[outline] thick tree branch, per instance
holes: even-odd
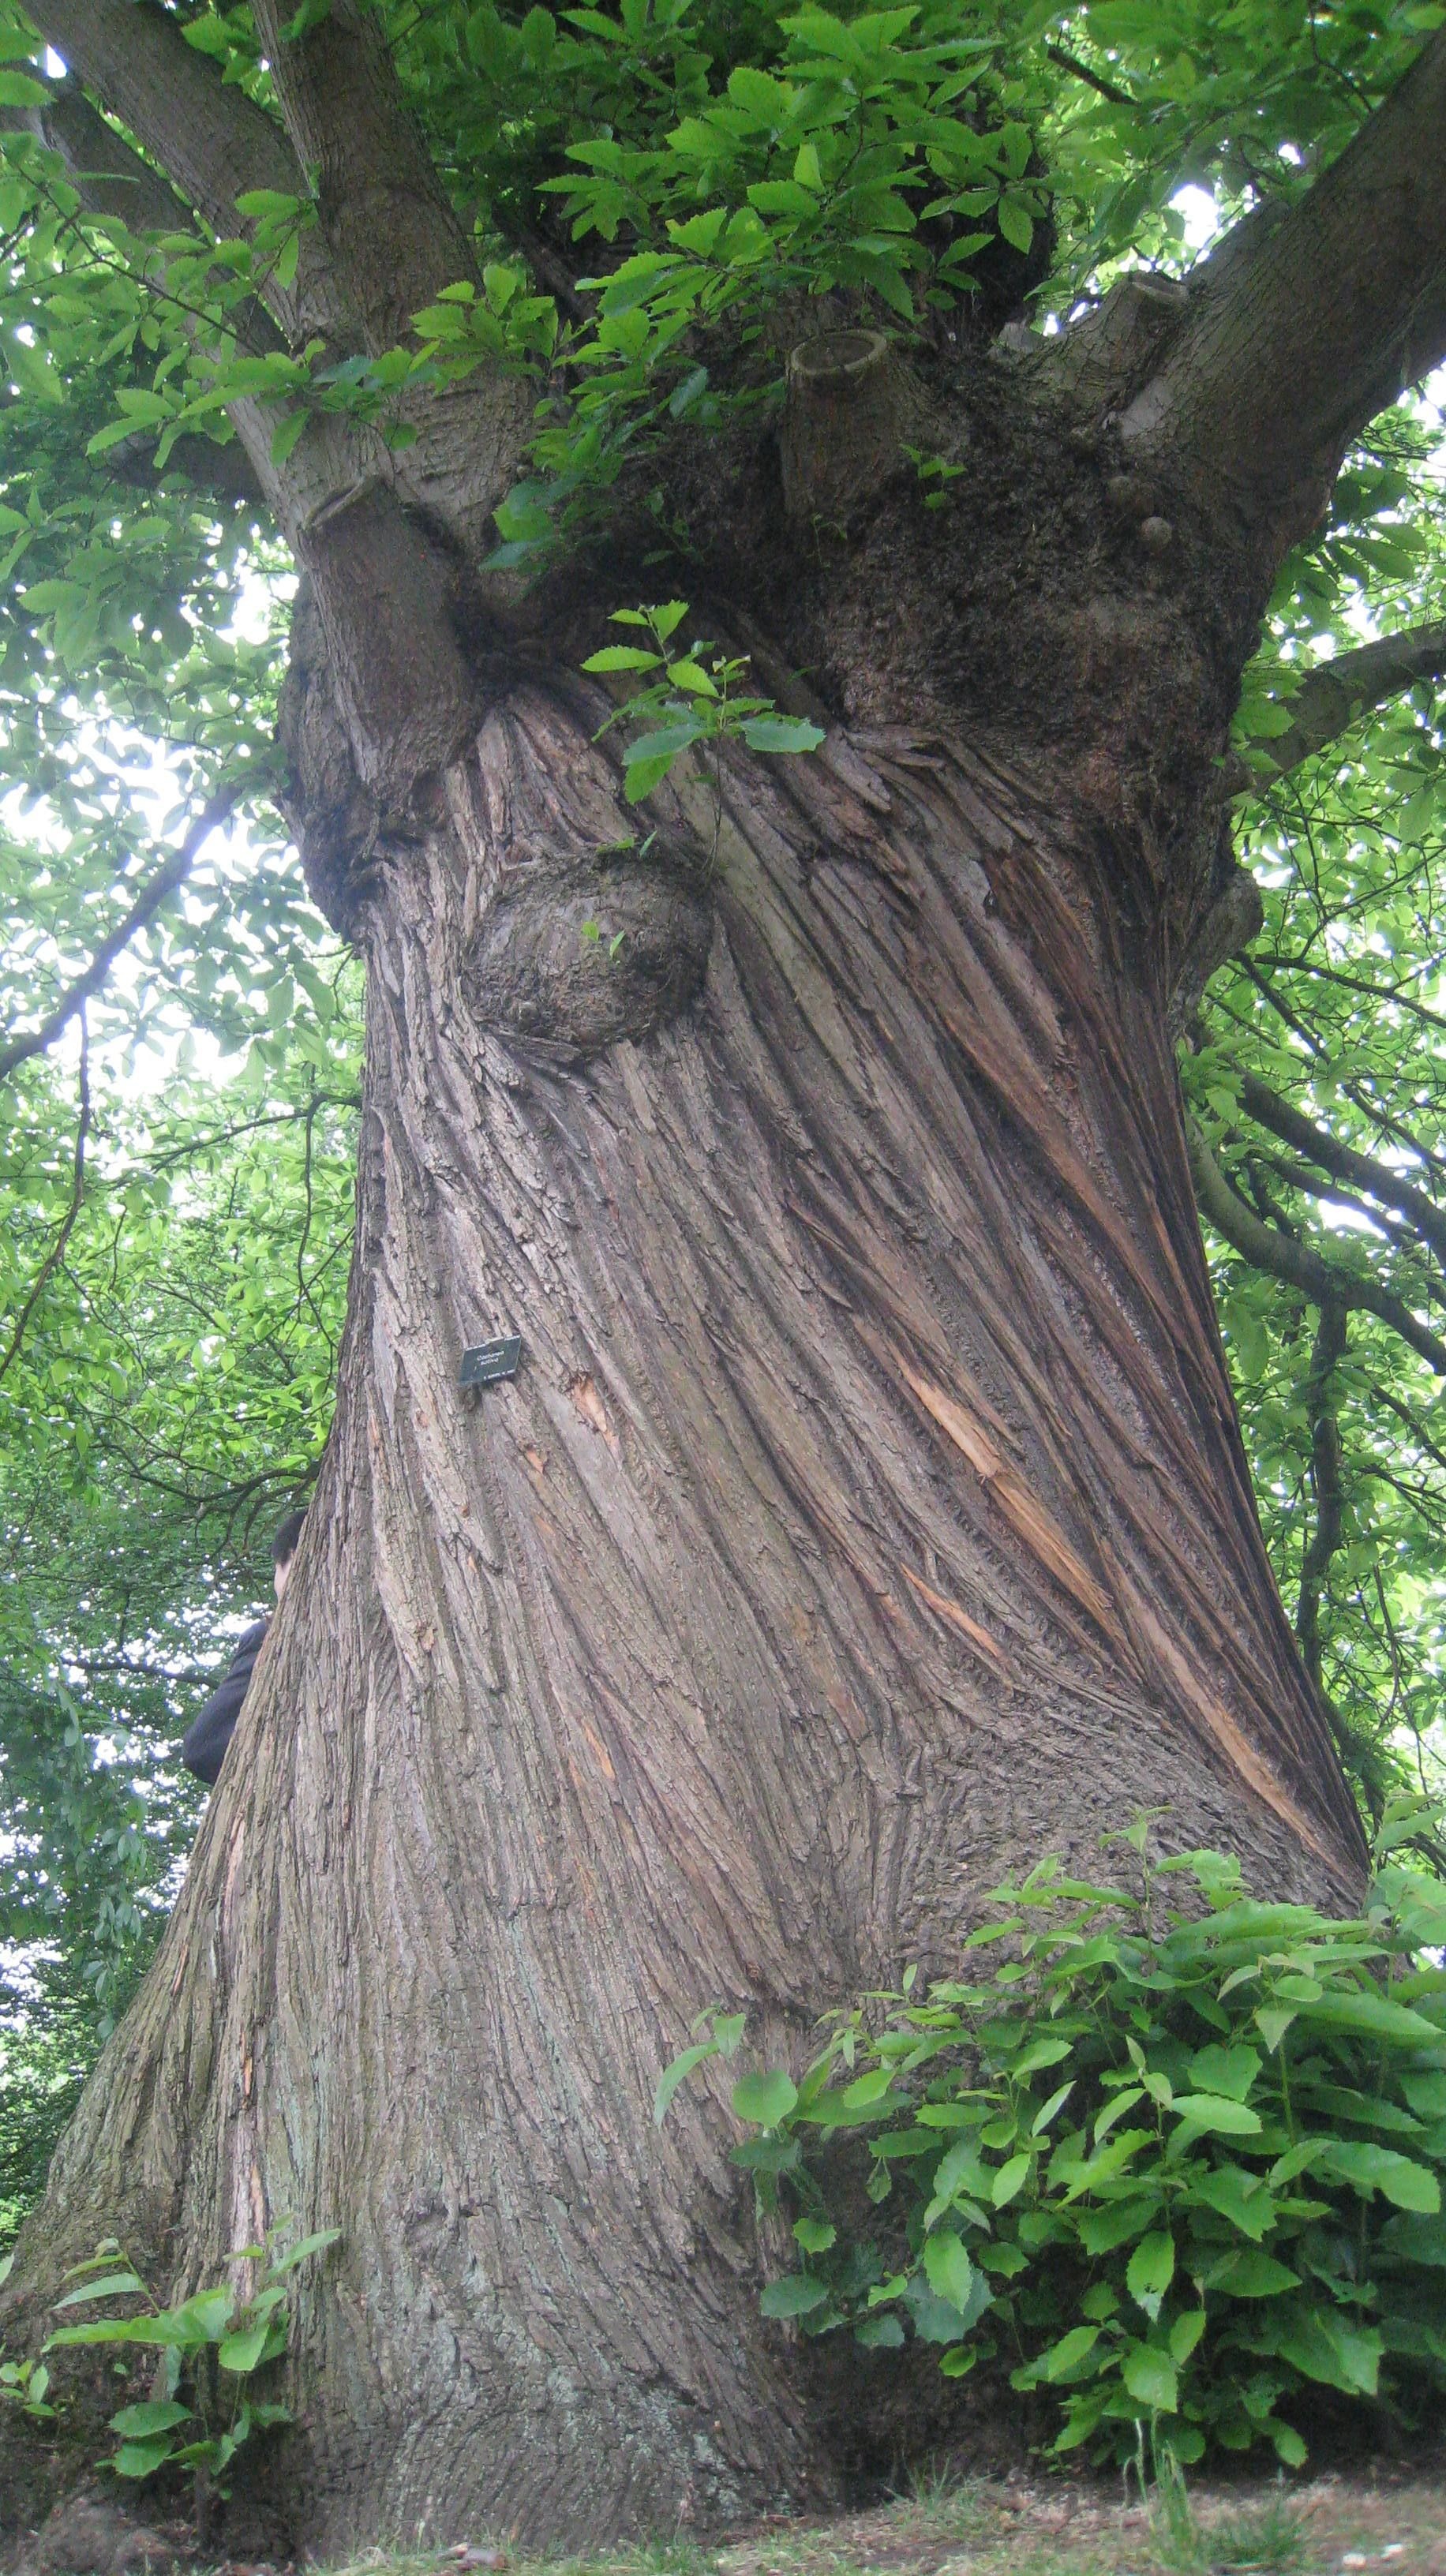
[[[257,188],[304,196],[305,180],[283,132],[238,86],[225,84],[212,63],[186,44],[177,19],[146,0],[35,0],[29,13],[41,34],[166,171],[189,204],[216,234],[234,237],[245,228],[236,208],[236,197]]]
[[[1258,1216],[1235,1191],[1197,1131],[1192,1129],[1188,1139],[1191,1167],[1200,1207],[1213,1226],[1251,1266],[1294,1286],[1318,1309],[1331,1305],[1371,1312],[1392,1327],[1439,1375],[1446,1376],[1446,1342],[1419,1322],[1403,1299],[1302,1244]]]
[[[1428,43],[1409,73],[1298,205],[1271,221],[1250,220],[1248,242],[1230,238],[1192,281],[1190,314],[1161,366],[1121,416],[1121,437],[1139,454],[1158,453],[1198,481],[1228,494],[1283,547],[1313,523],[1348,442],[1370,418],[1446,353],[1446,36],[1445,29]]]
[[[210,799],[173,854],[143,888],[127,914],[100,945],[89,967],[65,992],[38,1029],[0,1048],[0,1081],[8,1077],[22,1063],[46,1051],[102,987],[114,961],[186,879],[208,834],[231,813],[243,790],[239,780],[222,788]]]
[[[1240,1085],[1241,1104],[1248,1114],[1293,1148],[1302,1158],[1338,1179],[1347,1181],[1403,1215],[1446,1267],[1446,1211],[1389,1166],[1344,1144],[1286,1101],[1257,1076],[1245,1074]]]
[[[380,14],[355,0],[335,0],[319,21],[295,38],[286,34],[290,0],[254,0],[253,16],[268,57],[297,162],[314,175],[320,230],[369,349],[379,353],[408,337],[412,317],[446,285],[477,275],[472,246],[442,187],[398,83]]]
[[[177,20],[150,0],[35,0],[29,13],[40,32],[89,90],[153,158],[210,232],[221,238],[247,238],[251,227],[237,209],[237,197],[258,189],[306,199],[308,182],[282,130],[237,86],[224,83],[215,65],[186,43]],[[272,280],[267,298],[284,329],[295,338],[310,329],[335,330],[340,319],[315,237],[302,233],[294,285],[285,291]],[[143,223],[118,205],[132,229],[181,229],[174,205],[166,215],[155,202]]]
[[[190,209],[183,205],[161,173],[135,152],[95,110],[74,77],[55,82],[44,104],[0,110],[0,129],[29,133],[63,160],[66,174],[87,210],[122,220],[133,233],[173,232],[190,223]]]
[[[1270,761],[1276,775],[1285,775],[1352,727],[1360,717],[1423,680],[1446,677],[1446,620],[1399,631],[1313,668],[1291,703],[1293,721],[1288,732],[1262,741],[1255,748]],[[1229,785],[1231,794],[1257,792],[1271,781],[1260,769],[1238,761],[1231,766]]]

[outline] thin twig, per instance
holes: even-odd
[[[177,849],[142,890],[126,916],[102,942],[87,970],[72,984],[37,1030],[0,1048],[0,1081],[9,1076],[20,1064],[46,1051],[103,985],[112,964],[138,932],[185,881],[207,836],[230,815],[246,784],[239,779],[222,787],[211,797]]]
[[[80,1006],[81,1034],[79,1069],[79,1116],[75,1142],[71,1198],[60,1227],[34,1279],[0,1366],[0,1382],[4,1379],[21,1346],[27,1327],[50,1277],[61,1260],[83,1202],[85,1182],[85,1152],[92,1114],[88,1061],[88,1033],[83,1002]]]

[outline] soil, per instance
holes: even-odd
[[[710,2549],[680,2532],[631,2549],[542,2561],[509,2550],[505,2538],[482,2532],[443,2548],[368,2552],[331,2571],[303,2571],[303,2576],[598,2576],[1339,2576],[1377,2569],[1381,2576],[1446,2576],[1446,2467],[1433,2473],[1380,2466],[1357,2474],[1191,2483],[1185,2510],[1172,2516],[1158,2493],[1144,2505],[1117,2480],[1012,2475],[999,2478],[923,2476],[913,2492],[868,2510],[820,2519],[771,2518]],[[186,2551],[178,2526],[165,2525],[163,2558],[190,2576],[298,2576],[298,2571],[232,2558],[202,2569]],[[20,2563],[51,2576],[73,2576],[53,2546]],[[153,2550],[131,2548],[104,2562],[128,2567],[150,2561],[157,2536],[147,2533]]]

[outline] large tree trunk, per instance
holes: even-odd
[[[1119,882],[1048,773],[942,739],[837,735],[815,760],[725,762],[659,797],[657,839],[635,851],[591,697],[565,682],[514,684],[407,843],[382,844],[358,920],[371,981],[358,1247],[336,1430],[297,1566],[155,1971],[86,2096],[11,2284],[18,2315],[103,2231],[135,2235],[186,2288],[284,2211],[343,2238],[304,2294],[286,2482],[294,2538],[321,2552],[388,2531],[513,2527],[553,2543],[776,2505],[828,2489],[832,2462],[802,2399],[788,2331],[757,2319],[758,2259],[719,2084],[653,2129],[651,2088],[702,2006],[746,2006],[763,2050],[804,2053],[815,2013],[917,1959],[944,1964],[994,1881],[1054,1850],[1097,1867],[1097,1837],[1153,1804],[1168,1844],[1226,1844],[1272,1890],[1347,1899],[1358,1890],[1361,1836],[1266,1564],[1212,1311],[1185,1159],[1158,944],[1119,944]],[[515,1382],[460,1391],[463,1346],[502,1331],[523,1336]]]

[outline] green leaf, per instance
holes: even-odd
[[[1174,2114],[1193,2131],[1232,2136],[1256,2135],[1260,2132],[1262,2125],[1259,2115],[1247,2105],[1226,2096],[1201,2093],[1178,2096],[1173,2106]]]
[[[696,2067],[718,2053],[716,2040],[710,2038],[687,2049],[674,2059],[659,2077],[654,2096],[653,2115],[656,2126],[661,2126],[679,2086]],[[601,936],[595,924],[583,923],[584,935]]]
[[[1191,2177],[1191,2202],[1213,2209],[1241,2233],[1258,2242],[1276,2223],[1277,2211],[1274,2196],[1263,2179],[1235,2165],[1224,2164]]]
[[[109,2419],[112,2431],[128,2440],[136,2440],[166,2432],[191,2418],[191,2409],[175,2400],[157,2400],[136,2403],[121,2409]]]
[[[740,2120],[768,2129],[776,2128],[796,2106],[798,2101],[797,2087],[783,2069],[745,2075],[732,2089],[732,2108]]]
[[[996,2209],[1003,2208],[1017,2196],[1029,2175],[1033,2160],[1028,2153],[1019,2153],[1005,2162],[994,2175],[991,2193],[992,2202]]]
[[[1381,2335],[1373,2329],[1356,2329],[1329,2311],[1318,2309],[1294,2324],[1278,2345],[1279,2354],[1308,2377],[1352,2394],[1376,2395],[1382,2347]]]
[[[1122,2374],[1126,2388],[1144,2406],[1155,2412],[1175,2412],[1178,2405],[1178,2379],[1176,2367],[1168,2352],[1155,2346],[1137,2343],[1126,2348],[1122,2366]]]
[[[1337,2176],[1368,2196],[1376,2190],[1399,2208],[1427,2216],[1438,2215],[1442,2206],[1439,2180],[1429,2169],[1396,2151],[1372,2143],[1332,2140],[1316,2170]]]
[[[1158,2317],[1163,2298],[1174,2277],[1176,2253],[1173,2237],[1168,2231],[1156,2230],[1145,2236],[1134,2249],[1127,2268],[1126,2281],[1130,2294],[1153,2321]]]
[[[1034,223],[1032,215],[1022,200],[1007,193],[1000,197],[997,208],[997,222],[1000,233],[1011,246],[1022,253],[1029,252],[1033,237]]]
[[[824,730],[806,720],[772,715],[762,715],[747,719],[741,728],[744,739],[752,750],[767,753],[801,753],[815,750],[825,739]]]
[[[635,671],[662,667],[662,655],[638,647],[612,646],[603,648],[582,663],[581,668],[590,673],[624,671]]]
[[[966,2310],[974,2285],[974,2268],[961,2238],[950,2230],[940,2229],[925,2240],[922,2259],[925,2275],[933,2292],[962,2313]]]
[[[308,425],[311,415],[304,407],[299,407],[286,414],[278,424],[272,436],[270,451],[272,464],[284,464],[294,450]]]
[[[667,665],[667,678],[677,688],[687,693],[710,699],[718,699],[719,692],[711,677],[693,661],[683,660]]]
[[[137,2294],[146,2295],[145,2286],[133,2271],[126,2269],[83,2284],[54,2303],[54,2312],[105,2297]]]
[[[893,2314],[881,2313],[865,2319],[854,2326],[854,2339],[859,2345],[870,2348],[897,2348],[905,2342],[904,2328],[899,2318]]]
[[[676,752],[668,752],[637,759],[629,756],[625,766],[624,789],[626,800],[635,805],[654,790],[667,776],[677,756]]]
[[[824,2304],[830,2295],[827,2283],[804,2274],[783,2277],[767,2283],[760,2297],[760,2307],[764,2316],[773,2319],[789,2319],[809,2314]]]
[[[237,211],[248,219],[258,220],[270,217],[291,217],[301,212],[303,203],[302,198],[267,189],[242,191],[234,200]]]
[[[1262,2063],[1259,2052],[1246,2044],[1238,2043],[1228,2047],[1214,2043],[1197,2052],[1190,2062],[1189,2080],[1201,2093],[1243,2102],[1251,2090]]]
[[[1051,2382],[1058,2382],[1078,2370],[1093,2352],[1100,2335],[1100,2327],[1096,2325],[1083,2325],[1070,2330],[1043,2353],[1034,2366],[1039,2375]]]
[[[1304,2001],[1298,2007],[1299,2018],[1304,2022],[1379,2039],[1394,2044],[1416,2047],[1438,2041],[1441,2034],[1433,2023],[1408,2007],[1390,2002],[1385,1996],[1361,1991],[1333,1992],[1318,2002]]]
[[[120,2477],[139,2481],[154,2474],[175,2455],[173,2444],[165,2436],[158,2436],[155,2440],[148,2442],[125,2443],[106,2464]]]
[[[246,2375],[255,2370],[261,2361],[272,2330],[268,2319],[264,2318],[258,2322],[223,2338],[219,2344],[217,2357],[220,2368],[236,2375]]]
[[[1257,2009],[1253,2017],[1270,2051],[1274,2053],[1296,2017],[1296,2008],[1269,2007],[1263,2006]]]
[[[1299,2274],[1254,2247],[1231,2251],[1209,2266],[1202,2277],[1208,2288],[1222,2291],[1233,2297],[1252,2299],[1272,2297],[1299,2285]]]
[[[279,2256],[270,2260],[269,2269],[272,2279],[279,2278],[341,2240],[342,2230],[332,2227],[305,2236]]]
[[[804,2252],[814,2254],[828,2251],[836,2243],[837,2232],[833,2225],[814,2218],[802,2217],[794,2223],[792,2233]]]

